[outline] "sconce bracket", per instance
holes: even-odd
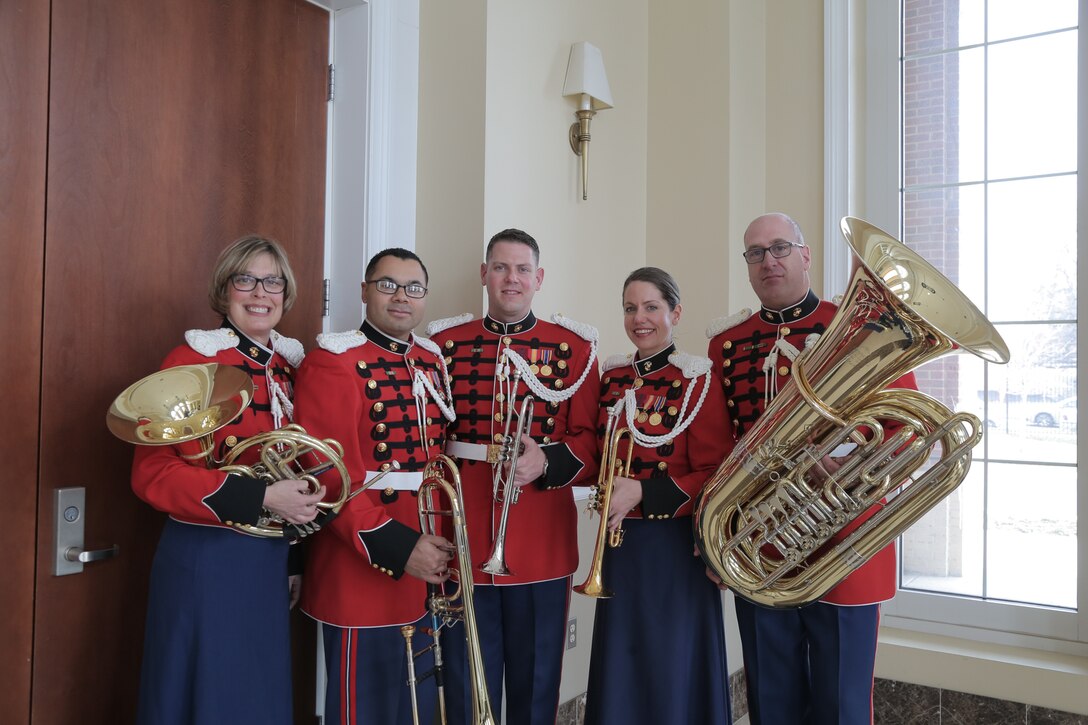
[[[569,140],[572,150],[575,154],[580,156],[581,152],[579,136],[579,122],[572,123],[569,130]]]

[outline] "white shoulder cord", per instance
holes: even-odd
[[[647,435],[638,430],[635,424],[635,412],[638,408],[634,389],[630,388],[625,391],[624,400],[628,427],[636,444],[645,448],[652,448],[669,443],[690,426],[704,403],[711,381],[711,372],[707,371],[703,377],[704,383],[700,396],[689,416],[685,417],[685,413],[693,391],[698,378],[691,379],[691,383],[687,387],[679,415],[680,422],[670,431],[664,435],[656,436]]]
[[[453,411],[442,401],[434,387],[423,371],[416,368],[411,368],[414,372],[413,377],[412,392],[417,412],[417,423],[419,430],[421,444],[427,457],[429,458],[429,440],[427,432],[427,394],[430,393],[432,399],[439,407],[444,417],[451,421],[454,419]]]
[[[762,370],[766,378],[764,396],[764,406],[766,407],[777,392],[777,367],[778,355],[780,351],[792,364],[801,352],[784,337],[779,337],[765,359]]]
[[[452,406],[445,403],[440,396],[430,380],[422,370],[414,369],[413,395],[418,401],[422,400],[425,407],[428,392],[432,399],[440,409],[444,417],[451,422],[455,420],[455,414]],[[449,384],[448,375],[444,375],[446,392],[448,397],[452,403],[452,397]],[[423,411],[423,418],[427,417]],[[445,373],[444,364],[443,365],[443,373]]]
[[[564,391],[551,390],[545,387],[532,372],[529,365],[524,358],[509,346],[503,350],[508,361],[514,364],[529,389],[539,398],[552,403],[559,403],[569,399],[576,393],[588,375],[590,368],[596,361],[597,343],[596,339],[590,339],[590,354],[584,369],[580,377]]]
[[[288,423],[293,421],[293,403],[278,382],[273,379],[266,367],[266,376],[269,392],[270,403],[274,426],[277,429],[283,426],[285,417]]]

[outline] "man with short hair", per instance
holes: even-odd
[[[428,331],[441,348],[450,372],[457,421],[450,426],[446,451],[460,460],[467,530],[474,564],[476,617],[492,710],[500,713],[505,676],[507,722],[523,725],[552,725],[557,713],[571,579],[577,564],[577,513],[570,485],[595,473],[597,452],[596,422],[599,387],[595,329],[556,315],[553,323],[537,319],[531,304],[544,279],[537,242],[522,230],[506,229],[490,239],[480,273],[488,298],[488,314],[481,320],[467,321],[464,317],[434,322]],[[493,492],[493,474],[507,468],[499,459],[507,423],[512,435],[520,421],[515,419],[526,394],[535,398],[514,477],[499,494],[506,497],[519,490],[518,502],[510,506],[504,548],[509,575],[488,575],[478,569],[495,549],[502,509]],[[471,701],[463,629],[458,626],[444,639],[449,675],[449,722],[454,725],[471,720]]]
[[[295,379],[295,419],[313,436],[340,441],[353,491],[380,472],[387,473],[382,481],[353,500],[311,541],[300,608],[321,623],[328,680],[324,722],[342,725],[407,725],[413,723],[402,625],[422,626],[431,622],[426,610],[426,585],[446,581],[453,546],[440,536],[421,534],[416,502],[422,470],[429,458],[443,449],[446,421],[452,418],[448,377],[443,359],[431,341],[415,337],[412,331],[424,315],[428,275],[418,255],[396,247],[377,253],[367,266],[362,291],[366,317],[359,330],[318,335],[318,348],[307,355]],[[433,678],[420,685],[418,693],[421,722],[431,722],[435,709],[436,691]],[[340,484],[324,475],[331,499],[338,497]],[[422,671],[433,665],[429,653],[416,664]]]
[[[774,725],[803,722],[817,725],[870,723],[872,719],[872,692],[880,603],[893,597],[896,590],[896,558],[894,544],[889,544],[817,602],[795,609],[768,609],[736,597],[735,604],[742,642],[751,725]],[[747,310],[711,324],[709,350],[718,384],[723,385],[730,421],[738,438],[747,432],[790,378],[796,357],[822,334],[838,310],[835,304],[818,299],[809,286],[810,251],[796,222],[784,213],[769,213],[752,220],[744,235],[744,253],[750,282],[763,307],[753,315]],[[896,380],[895,386],[916,389],[913,373]],[[824,469],[833,473],[839,462],[825,458]]]

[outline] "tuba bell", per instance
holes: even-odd
[[[792,377],[705,485],[692,515],[696,543],[708,567],[735,593],[757,604],[781,609],[815,602],[907,529],[960,484],[969,470],[972,448],[982,439],[981,421],[970,413],[955,413],[932,397],[913,390],[886,389],[889,384],[924,363],[951,352],[966,351],[992,363],[1008,363],[1009,350],[998,332],[966,296],[914,251],[871,224],[845,216],[840,227],[853,253],[852,277],[843,303],[821,338],[794,361]],[[820,462],[843,444],[854,448],[839,470],[826,472]],[[885,437],[881,421],[901,424],[895,434]]]
[[[305,481],[314,493],[320,486],[316,476],[335,468],[341,477],[340,495],[336,501],[317,503],[320,509],[338,512],[352,498],[375,483],[383,474],[377,474],[355,491],[350,490],[350,476],[342,460],[343,451],[339,443],[331,439],[321,440],[309,435],[299,426],[292,424],[242,440],[222,461],[214,457],[214,432],[234,421],[252,402],[253,383],[245,371],[226,365],[208,363],[171,367],[153,373],[132,384],[115,399],[107,414],[107,426],[114,435],[124,441],[140,445],[176,445],[183,459],[228,473],[235,473],[271,483],[288,478]],[[254,535],[273,538],[283,537],[283,520],[266,511],[257,524],[231,524],[236,528]],[[256,446],[259,462],[246,466],[236,462],[243,453]],[[315,532],[318,528],[310,523],[295,527],[303,535]]]

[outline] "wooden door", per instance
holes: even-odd
[[[26,259],[44,255],[40,287],[40,385],[32,676],[29,723],[130,723],[135,711],[148,571],[163,518],[132,496],[128,481],[132,450],[106,432],[103,415],[114,396],[131,382],[155,369],[186,329],[216,327],[218,320],[207,307],[207,282],[218,251],[242,233],[255,232],[278,238],[288,249],[302,293],[280,329],[310,345],[320,328],[323,243],[328,13],[302,0],[51,0],[47,58],[25,59],[48,68],[48,133],[46,138],[44,235],[28,235]],[[52,576],[53,490],[69,486],[86,486],[86,549],[119,544],[120,557],[88,565],[82,575]],[[299,667],[296,712],[312,711],[312,660]]]
[[[48,70],[48,4],[34,0],[1,0],[0,5],[0,256],[0,288],[4,305],[0,317],[0,379],[5,387],[0,455],[5,470],[0,479],[5,525],[0,526],[0,551],[3,557],[4,583],[0,590],[0,697],[0,722],[26,723],[30,708],[33,601],[37,504],[38,433],[41,354],[42,294]]]

